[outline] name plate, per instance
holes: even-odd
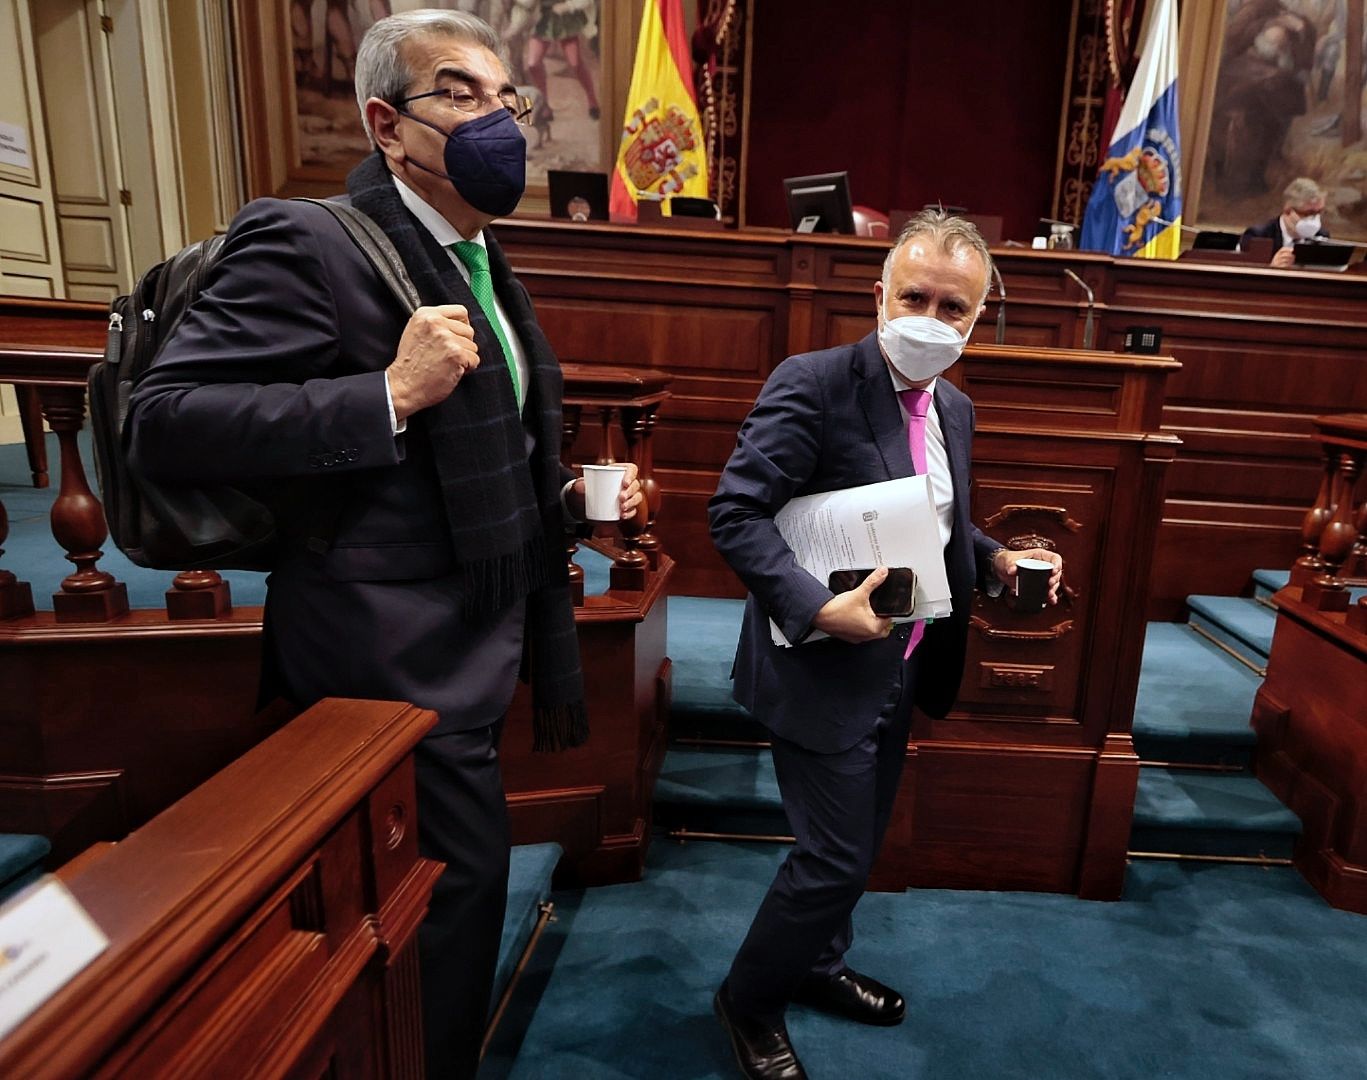
[[[0,909],[0,1040],[7,1036],[13,1029],[108,947],[108,940],[60,880],[49,876],[15,897]]]

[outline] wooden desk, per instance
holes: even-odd
[[[1062,348],[1081,347],[1086,304],[1081,290],[1063,275],[1064,266],[1077,271],[1096,292],[1097,348],[1120,349],[1127,325],[1158,326],[1165,353],[1183,363],[1168,384],[1161,429],[1183,440],[1171,472],[1156,549],[1151,616],[1177,617],[1189,592],[1235,594],[1249,587],[1252,569],[1291,565],[1307,499],[1317,486],[1320,463],[1311,420],[1326,412],[1367,409],[1367,281],[1352,275],[1273,270],[1269,267],[1114,259],[1096,254],[1002,248],[994,251],[1007,285],[1007,343]],[[656,441],[657,476],[672,507],[660,537],[679,560],[675,592],[738,596],[738,583],[711,550],[704,510],[740,424],[768,373],[787,355],[859,338],[874,327],[872,287],[887,249],[886,241],[848,237],[799,237],[775,230],[711,233],[538,221],[509,221],[496,226],[500,241],[533,296],[547,336],[564,360],[665,369],[675,376],[669,414],[661,418]],[[992,297],[973,341],[992,341],[997,304]],[[972,347],[962,363],[965,381],[988,356]],[[1048,410],[1018,412],[1021,422],[1048,429]]]
[[[976,404],[977,422],[972,519],[1010,548],[1047,547],[1065,557],[1063,601],[1038,613],[1016,612],[1009,596],[974,598],[964,679],[954,710],[944,720],[915,716],[902,788],[873,878],[878,888],[951,887],[1061,891],[1099,899],[1116,899],[1122,888],[1138,766],[1130,733],[1145,633],[1147,593],[1166,475],[1179,448],[1176,438],[1159,430],[1165,383],[1179,372],[1169,358],[985,345],[959,374]],[[1037,425],[1048,417],[1047,438]]]

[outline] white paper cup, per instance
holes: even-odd
[[[627,466],[620,464],[604,465],[584,465],[583,470],[585,483],[586,513],[587,520],[595,522],[610,522],[620,520],[620,497]]]

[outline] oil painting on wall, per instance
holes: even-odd
[[[1324,226],[1341,238],[1367,238],[1367,202],[1363,191],[1367,175],[1367,144],[1364,140],[1363,95],[1367,77],[1364,17],[1367,0],[1227,0],[1218,72],[1215,78],[1199,206],[1201,222],[1237,229],[1269,219],[1282,210],[1282,190],[1293,177],[1310,176],[1328,190]]]
[[[603,119],[600,0],[289,0],[287,16],[292,55],[295,110],[293,129],[297,165],[312,176],[341,178],[368,150],[352,83],[357,46],[366,30],[383,16],[424,6],[471,12],[486,20],[505,42],[513,81],[531,101],[530,126],[525,129],[528,141],[528,182],[530,187],[545,186],[547,169],[606,171],[599,129]]]

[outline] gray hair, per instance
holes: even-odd
[[[1309,203],[1323,200],[1326,193],[1315,180],[1307,177],[1298,177],[1290,182],[1284,190],[1283,195],[1283,207],[1299,207]]]
[[[490,50],[507,68],[508,58],[505,44],[490,26],[475,15],[461,11],[422,9],[388,16],[374,23],[365,34],[358,49],[354,75],[355,92],[363,124],[372,147],[376,144],[366,115],[366,102],[371,96],[395,104],[412,82],[413,76],[405,58],[402,46],[410,37],[427,36],[451,38]]]
[[[966,219],[949,213],[938,207],[922,209],[909,218],[899,233],[884,261],[881,280],[885,291],[889,288],[892,268],[897,254],[906,243],[918,237],[927,237],[938,242],[943,252],[952,254],[966,247],[979,255],[986,272],[986,285],[979,304],[985,299],[994,277],[993,264],[988,245],[975,225]]]

